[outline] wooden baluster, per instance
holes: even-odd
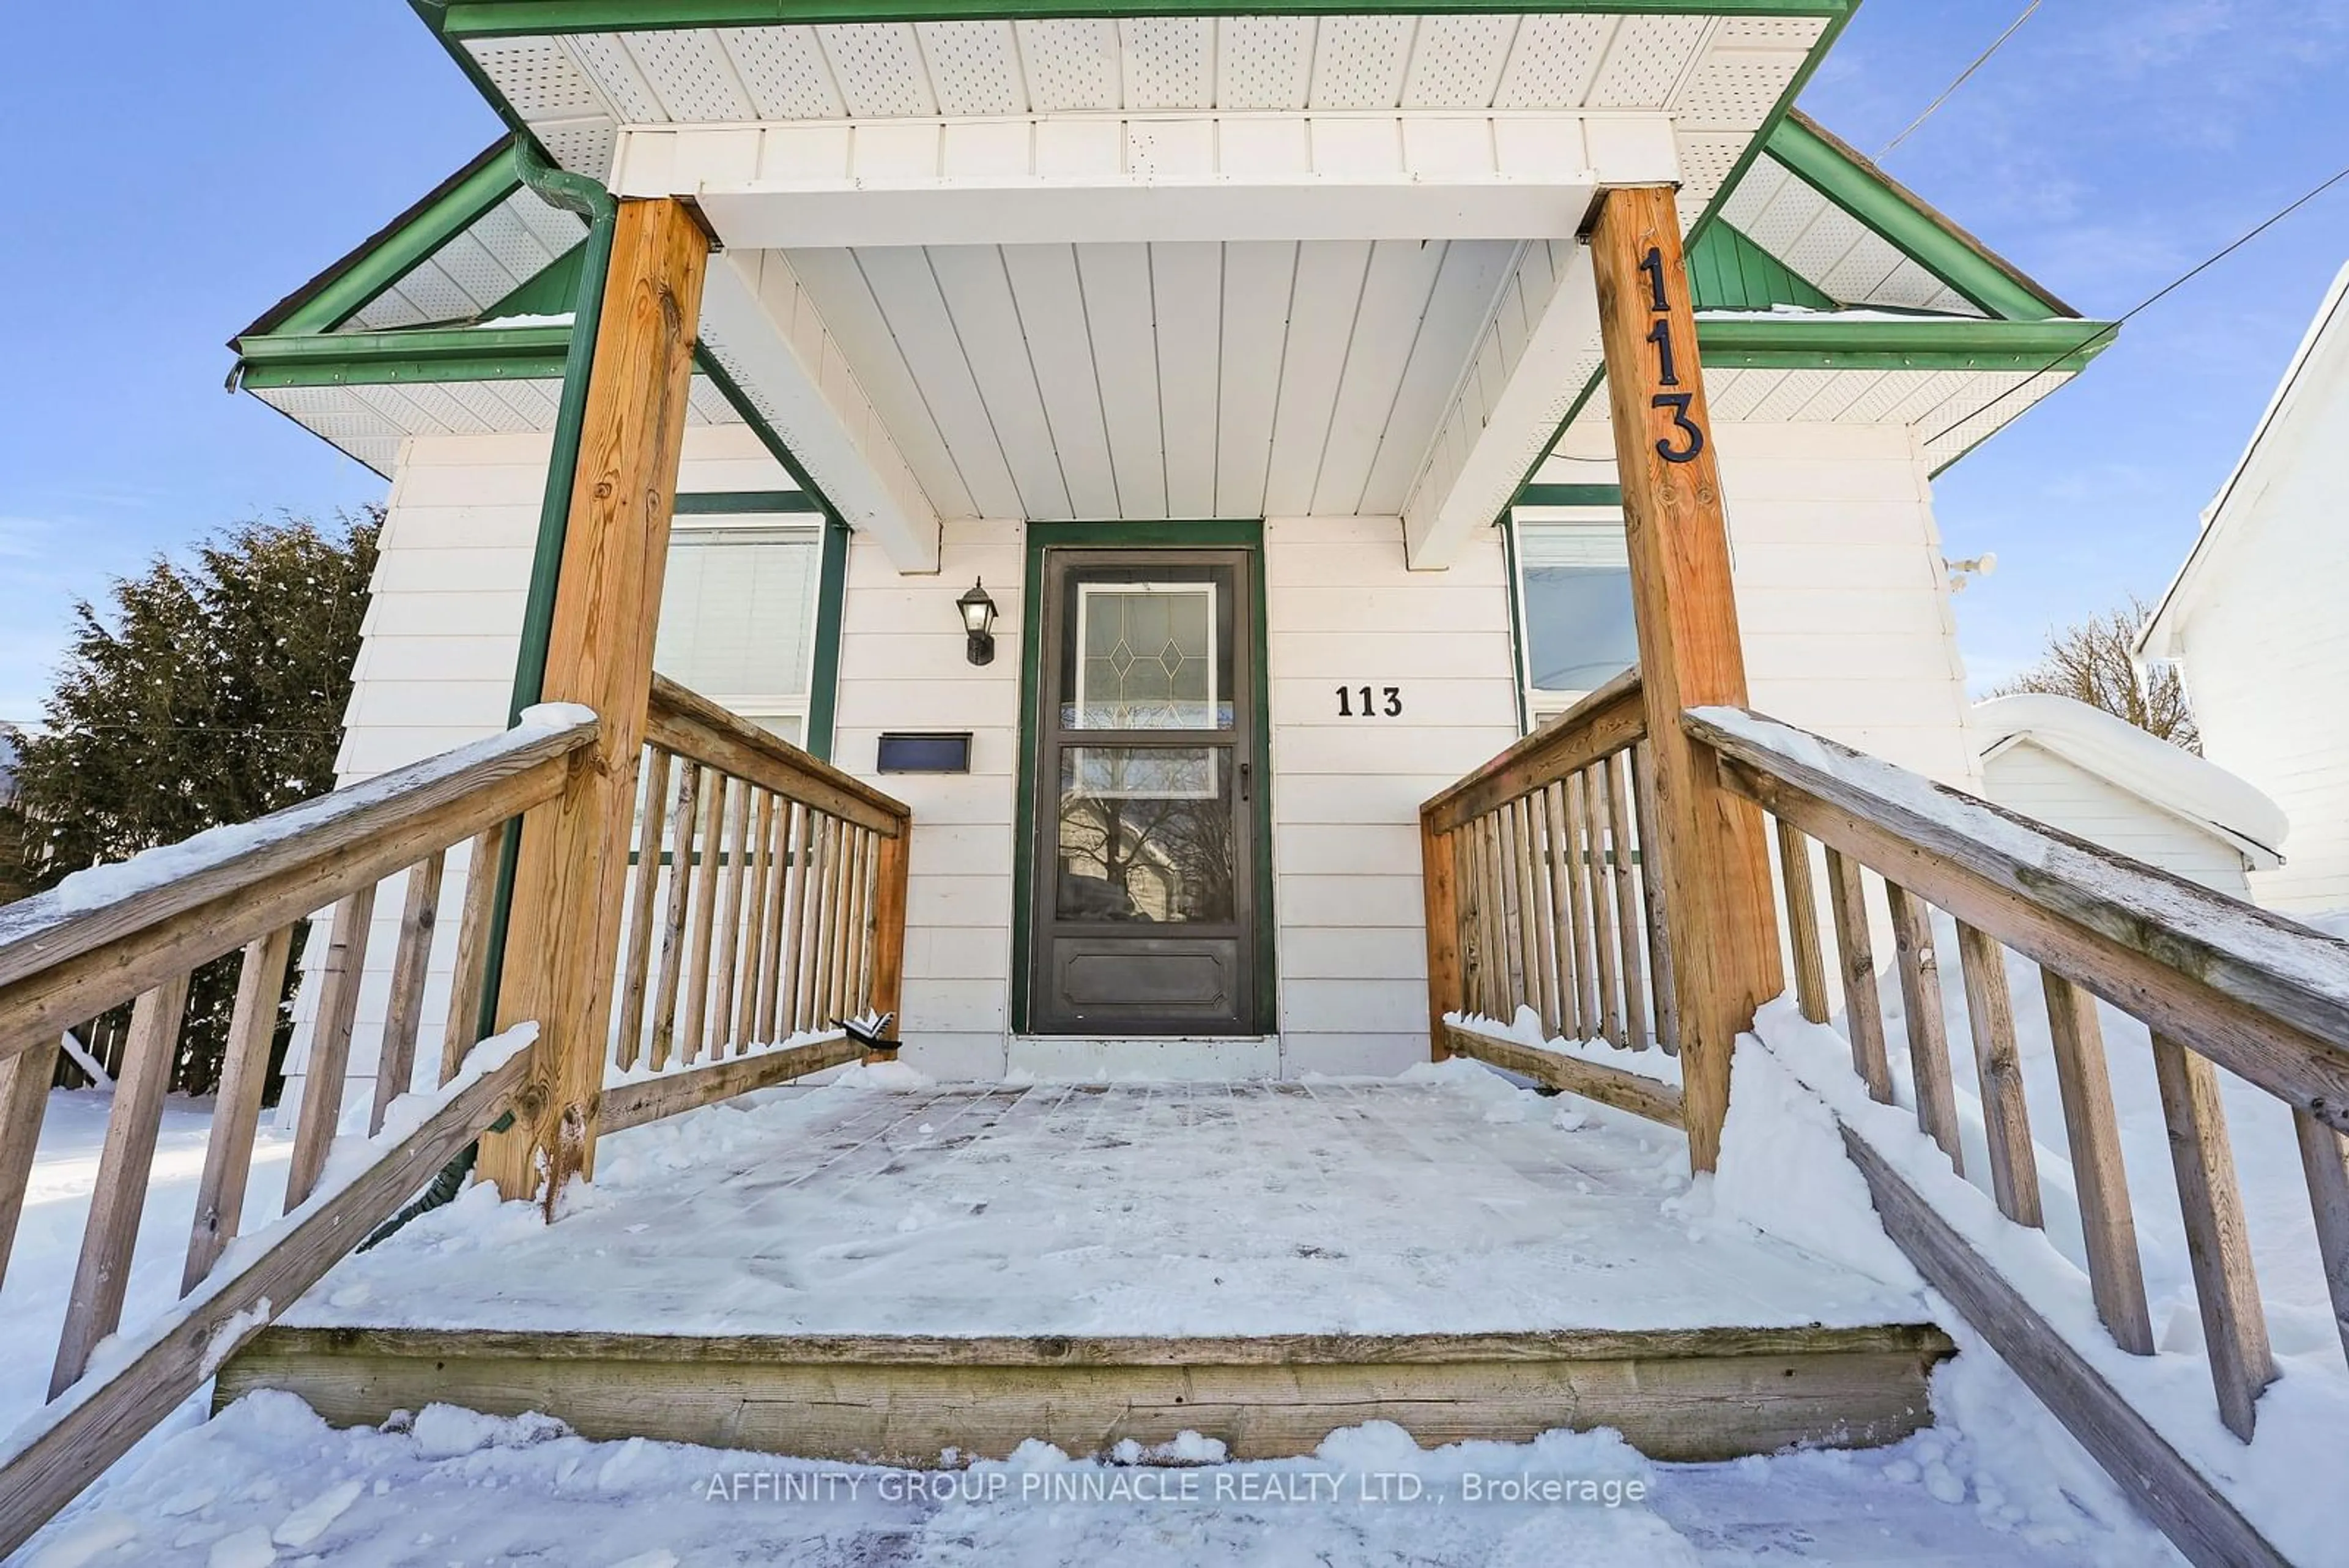
[[[843,1014],[849,955],[848,951],[852,919],[852,890],[855,880],[859,831],[853,824],[842,823],[839,847],[836,854],[837,873],[831,888],[832,931],[830,955],[826,970],[825,1012],[823,1023],[826,1026]]]
[[[668,890],[662,928],[661,969],[654,1002],[650,1065],[655,1072],[666,1070],[670,1060],[677,1029],[680,992],[687,961],[686,942],[691,896],[697,871],[697,836],[706,771],[699,764],[686,761],[671,820],[672,832]]]
[[[1459,864],[1456,834],[1435,832],[1429,815],[1422,812],[1419,827],[1428,971],[1428,1021],[1431,1060],[1440,1062],[1450,1057],[1444,1019],[1461,1004],[1464,981]],[[902,836],[890,842],[902,859],[905,846]],[[889,864],[885,861],[885,880]]]
[[[1640,950],[1641,923],[1634,878],[1634,846],[1626,788],[1627,758],[1619,753],[1597,763],[1607,785],[1610,827],[1614,841],[1613,880],[1624,997],[1626,1044],[1636,1050],[1648,1050],[1651,1042],[1646,1006],[1646,984]]]
[[[746,905],[750,920],[742,935],[739,1002],[733,1037],[739,1050],[764,1042],[757,1030],[759,999],[766,944],[765,937],[768,917],[768,887],[771,872],[774,809],[777,796],[762,788],[756,793],[756,819],[749,847],[750,859],[745,867],[751,878]]]
[[[679,1025],[678,1048],[681,1062],[689,1066],[699,1059],[701,1045],[709,1025],[709,999],[714,964],[713,940],[723,865],[723,847],[733,779],[714,770],[703,801],[704,819],[698,841],[701,862],[692,906],[692,955],[687,966],[685,1002]]]
[[[2099,1316],[2122,1348],[2141,1356],[2154,1354],[2154,1343],[2105,1050],[2093,997],[2054,971],[2042,968],[2042,980],[2093,1293]]]
[[[1617,922],[1610,903],[1611,875],[1609,862],[1613,836],[1608,792],[1596,765],[1584,772],[1583,785],[1588,814],[1590,891],[1599,994],[1600,1035],[1619,1047],[1629,1044],[1624,1030],[1616,949]]]
[[[2158,1032],[2152,1035],[2152,1051],[2184,1220],[2185,1231],[2220,1417],[2229,1429],[2248,1444],[2254,1433],[2258,1394],[2276,1376],[2214,1065]]]
[[[1554,1032],[1559,1038],[1583,1039],[1578,981],[1575,971],[1569,841],[1562,784],[1553,782],[1536,795],[1537,809],[1544,820],[1546,901],[1549,916],[1550,951],[1545,962],[1555,981]]]
[[[710,1047],[712,1059],[723,1057],[738,1041],[732,1031],[736,986],[741,940],[741,925],[748,890],[750,836],[752,819],[752,785],[745,779],[740,784],[730,821],[730,831],[724,860],[725,889],[722,918],[716,931],[710,955],[714,962]]]
[[[626,946],[620,977],[618,1024],[614,1060],[622,1070],[633,1069],[640,1058],[651,978],[652,937],[662,881],[663,846],[668,832],[669,782],[672,756],[665,748],[648,746],[642,769],[644,783]]]
[[[1485,909],[1489,961],[1487,966],[1489,993],[1485,1011],[1488,1016],[1505,1021],[1512,1017],[1512,937],[1508,919],[1507,867],[1501,831],[1501,813],[1496,810],[1482,818],[1485,839]]]
[[[446,850],[435,852],[409,870],[380,1044],[368,1129],[370,1137],[380,1131],[391,1102],[412,1088],[415,1052],[419,1029],[445,868]]]
[[[0,1059],[0,1283],[5,1282],[29,1181],[60,1044],[43,1036]]]
[[[1586,1042],[1602,1038],[1604,1031],[1599,973],[1597,957],[1597,919],[1592,901],[1592,867],[1597,849],[1583,777],[1578,772],[1562,782],[1567,812],[1569,882],[1581,1037]]]
[[[784,980],[782,983],[782,1008],[790,1020],[783,1028],[787,1034],[801,1034],[808,1026],[808,942],[812,936],[807,906],[815,903],[815,848],[824,834],[824,819],[815,806],[803,806],[799,815],[799,841],[792,854],[792,935],[789,952],[784,952]]]
[[[1648,744],[1644,741],[1635,744],[1630,753],[1633,784],[1633,802],[1640,846],[1640,883],[1647,924],[1651,976],[1659,1040],[1667,1052],[1677,1054],[1679,1047],[1678,1004],[1673,972],[1666,894],[1659,877],[1660,865],[1652,848],[1656,842],[1651,826],[1661,818],[1654,796],[1654,774]]]
[[[2344,1355],[2349,1356],[2349,1140],[2303,1110],[2294,1109],[2295,1132],[2302,1152],[2321,1259]]]
[[[1525,995],[1524,971],[1529,953],[1522,923],[1523,909],[1516,896],[1524,855],[1519,819],[1512,805],[1504,804],[1493,813],[1498,839],[1499,906],[1502,924],[1504,986],[1499,1020],[1513,1025],[1517,1006]]]
[[[295,1142],[290,1163],[285,1209],[289,1213],[310,1197],[337,1131],[377,889],[372,884],[347,897],[335,909]]]
[[[780,795],[777,799],[772,837],[769,845],[770,872],[767,884],[767,909],[762,923],[762,952],[754,1035],[761,1043],[775,1043],[790,1032],[787,1020],[778,1030],[778,1000],[782,983],[782,955],[786,940],[787,896],[799,809],[792,801]]]
[[[1837,939],[1854,1069],[1866,1084],[1870,1096],[1883,1105],[1894,1102],[1873,958],[1872,939],[1859,867],[1830,846],[1825,849],[1828,897]]]
[[[139,1226],[147,1196],[165,1095],[171,1080],[191,981],[183,973],[138,998],[102,1147],[78,1261],[48,1395],[52,1400],[80,1377],[96,1345],[119,1327]]]
[[[207,1278],[221,1253],[239,1232],[264,1089],[291,953],[294,928],[289,925],[254,941],[243,950],[211,1132],[207,1145],[181,1291],[183,1296]]]
[[[1524,900],[1534,915],[1535,969],[1539,985],[1535,1005],[1542,1015],[1545,1037],[1560,1038],[1565,1028],[1560,974],[1557,963],[1561,920],[1554,899],[1554,844],[1550,837],[1546,791],[1537,791],[1521,801],[1528,850],[1526,872],[1528,883]]]
[[[1782,819],[1775,820],[1785,900],[1792,948],[1798,1008],[1810,1023],[1825,1024],[1829,1017],[1823,952],[1807,838]]]
[[[831,909],[830,887],[836,879],[836,863],[843,823],[827,814],[821,821],[808,888],[808,953],[802,1001],[803,1028],[816,1030],[823,1029]]]
[[[869,1004],[875,1013],[896,1013],[902,1010],[905,932],[914,826],[909,819],[899,824],[899,833],[880,842],[874,875],[874,940]]]
[[[1454,833],[1461,869],[1460,899],[1464,985],[1457,1007],[1464,1014],[1485,1012],[1488,980],[1489,952],[1485,922],[1485,888],[1481,823],[1470,820]]]
[[[483,831],[473,841],[467,858],[465,890],[456,948],[448,1022],[444,1032],[440,1083],[445,1085],[455,1076],[469,1052],[481,1038],[480,1019],[488,946],[494,913],[499,870],[509,825],[502,823]]]
[[[851,1016],[862,1016],[867,1012],[870,1000],[870,979],[874,920],[874,881],[882,840],[877,833],[868,828],[861,832],[856,888],[856,918],[853,948],[854,959],[846,1006]]]
[[[1899,886],[1888,880],[1886,886],[1895,939],[1920,1126],[1951,1158],[1954,1170],[1962,1175],[1963,1166],[1940,978],[1928,908]]]
[[[1959,947],[1988,1144],[1993,1195],[2002,1212],[2017,1223],[2039,1228],[2044,1221],[2002,949],[1988,935],[1961,921],[1958,925]]]

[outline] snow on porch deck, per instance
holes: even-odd
[[[1594,1106],[1524,1093],[1471,1064],[1454,1063],[1400,1079],[1255,1084],[1004,1085],[885,1089],[851,1084],[782,1091],[615,1136],[600,1146],[598,1182],[574,1192],[555,1226],[479,1187],[372,1251],[346,1261],[285,1318],[286,1325],[675,1334],[1143,1335],[1475,1333],[1576,1329],[1839,1328],[1929,1321],[1919,1297],[1745,1228],[1692,1216],[1680,1135]]]

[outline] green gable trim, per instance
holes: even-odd
[[[504,139],[448,186],[363,245],[322,281],[296,296],[275,320],[265,317],[264,330],[297,334],[323,332],[343,325],[413,268],[433,255],[522,187],[511,153],[514,139]]]
[[[558,34],[895,21],[1171,16],[1371,15],[1530,14],[1539,9],[1528,0],[452,0],[442,13],[440,28],[451,40]],[[1580,0],[1564,9],[1592,15],[1673,15],[1740,17],[1847,17],[1858,0]]]
[[[1707,369],[1779,369],[2071,371],[2080,369],[2113,340],[2114,324],[2068,319],[2039,322],[1992,321],[1943,317],[1847,319],[1759,315],[1750,320],[1703,319],[1698,324],[1701,361]]]
[[[1620,508],[1624,497],[1620,484],[1532,483],[1523,486],[1512,504],[1517,506],[1591,507]]]
[[[1725,222],[1709,224],[1687,252],[1686,260],[1696,310],[1733,309],[1766,310],[1778,304],[1821,310],[1835,309],[1835,301]]]
[[[1767,143],[1769,153],[1807,184],[1995,318],[2018,321],[2075,317],[2076,313],[2012,268],[1903,187],[1802,115],[1791,115],[1773,130]]]
[[[578,296],[586,247],[584,239],[498,301],[484,313],[483,319],[492,320],[518,316],[552,316],[571,313]]]
[[[509,328],[423,329],[370,334],[344,333],[278,334],[238,339],[238,384],[249,389],[398,383],[558,379],[564,376],[571,330],[568,325]]]

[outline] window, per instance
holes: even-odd
[[[1525,667],[1532,712],[1540,717],[1559,711],[1638,662],[1638,650],[1623,520],[1613,508],[1520,508],[1514,520]]]
[[[757,516],[697,519],[689,528],[680,521],[672,530],[654,660],[659,672],[795,744],[803,744],[812,687],[821,561],[821,528],[802,520]]]

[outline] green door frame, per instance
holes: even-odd
[[[1255,791],[1257,1013],[1266,1033],[1278,1033],[1275,889],[1271,857],[1275,781],[1270,743],[1268,628],[1262,520],[1136,521],[1133,522],[1030,522],[1026,526],[1013,901],[1011,1033],[1025,1034],[1030,1027],[1029,969],[1032,940],[1032,847],[1037,826],[1034,801],[1037,740],[1041,721],[1040,635],[1045,551],[1053,548],[1117,549],[1201,548],[1244,549],[1248,553],[1256,652],[1253,701],[1256,754],[1264,759],[1262,784]]]

